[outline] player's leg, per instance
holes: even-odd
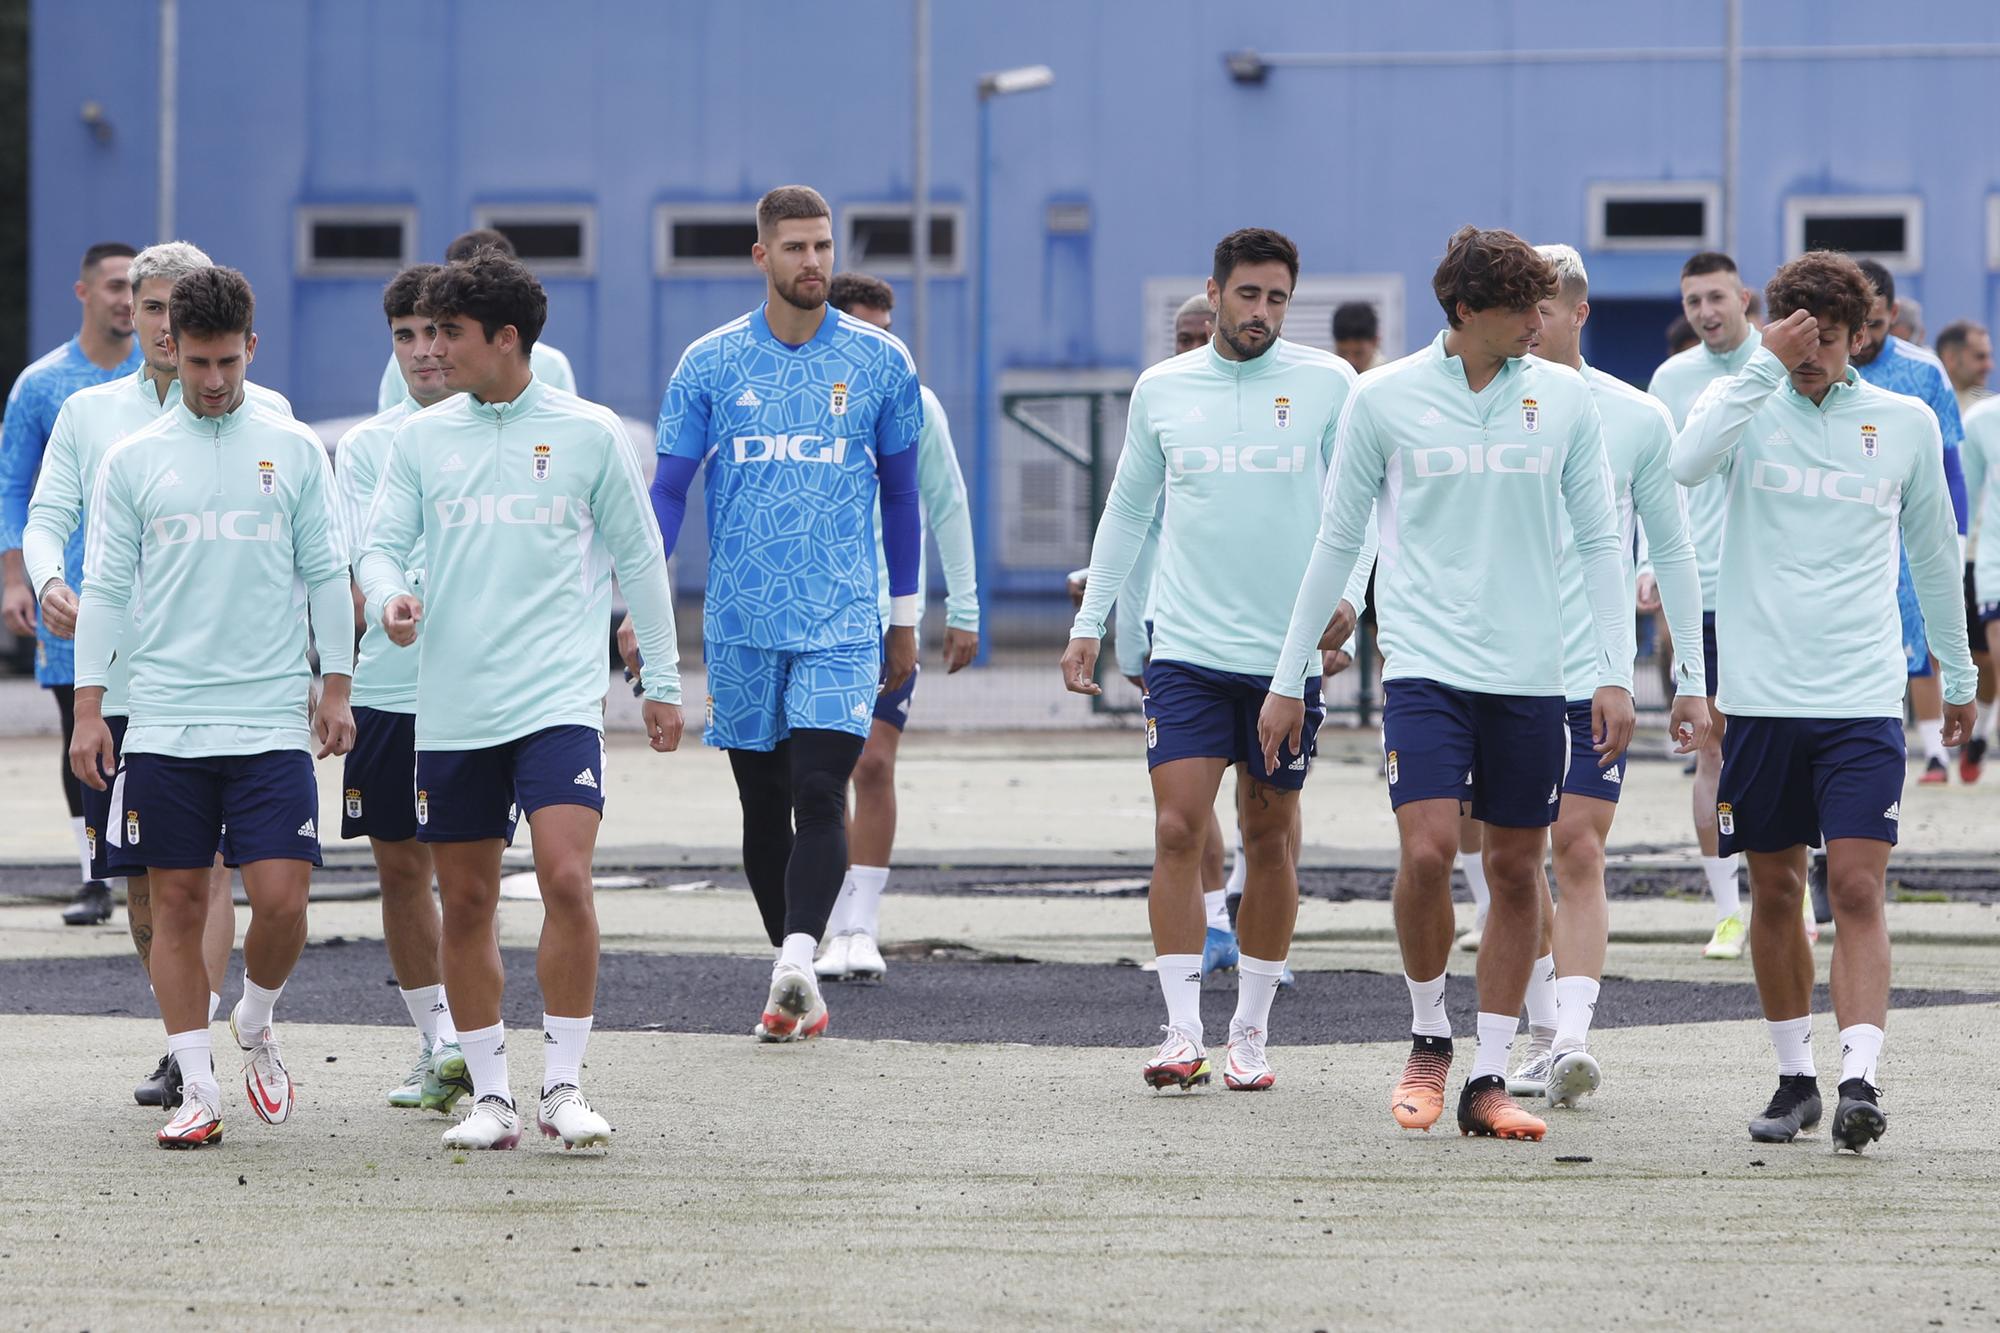
[[[1703,616],[1703,640],[1705,683],[1711,725],[1705,742],[1696,754],[1691,806],[1705,881],[1714,907],[1715,923],[1710,940],[1704,947],[1704,957],[1731,961],[1742,956],[1745,934],[1740,895],[1739,858],[1718,851],[1717,790],[1721,771],[1726,720],[1716,706],[1719,678],[1714,612]]]
[[[585,1102],[581,1092],[581,1069],[594,1013],[600,936],[594,909],[591,864],[602,814],[588,805],[552,804],[529,813],[537,875],[545,913],[536,966],[544,1000],[544,1075],[537,1121],[544,1136],[561,1138],[566,1148],[609,1145],[609,1124]]]
[[[1458,937],[1457,948],[1469,952],[1477,950],[1490,907],[1490,893],[1484,863],[1481,824],[1466,814],[1461,816],[1457,854],[1454,860],[1454,868],[1465,877],[1473,900],[1473,913],[1471,924]]]
[[[1239,957],[1235,922],[1228,900],[1226,858],[1230,842],[1225,837],[1221,821],[1211,806],[1200,861],[1200,884],[1206,924],[1202,968],[1204,976],[1235,969]],[[1241,818],[1236,822],[1234,844],[1241,862]],[[1240,883],[1237,888],[1239,899],[1243,888]]]
[[[1530,970],[1524,1002],[1528,1028],[1528,1042],[1515,1052],[1515,1070],[1508,1075],[1508,1091],[1516,1097],[1544,1095],[1553,1048],[1557,1013],[1554,932],[1556,905],[1556,882],[1545,865],[1537,865],[1535,872],[1537,898],[1541,908],[1535,958]],[[1562,889],[1567,897],[1567,884]]]
[[[879,949],[879,909],[888,878],[898,813],[895,786],[896,765],[902,732],[900,721],[907,707],[907,695],[900,704],[888,705],[896,721],[885,719],[880,701],[853,776],[853,810],[848,829],[850,861],[829,926],[826,947],[814,970],[822,977],[850,976],[867,981],[880,980],[887,971]]]
[[[62,917],[66,925],[96,925],[108,921],[113,911],[112,894],[108,882],[97,874],[85,793],[91,789],[76,778],[69,765],[69,751],[74,729],[74,688],[71,684],[47,687],[57,703],[60,718],[62,745],[60,755],[61,777],[79,860],[80,886],[75,900],[63,911]]]
[[[1605,879],[1605,848],[1616,810],[1615,800],[1564,792],[1552,837],[1555,872],[1563,900],[1552,925],[1555,971],[1556,1026],[1546,1091],[1551,1106],[1575,1106],[1601,1084],[1601,1072],[1587,1045],[1602,978],[1608,942],[1608,906]]]
[[[782,945],[785,908],[784,878],[793,850],[791,763],[781,699],[786,665],[782,654],[752,646],[707,642],[703,645],[709,685],[709,714],[703,743],[727,751],[742,813],[744,870],[768,938],[775,949]]]
[[[778,945],[769,992],[754,1035],[767,1042],[806,1040],[825,1035],[830,1019],[813,967],[814,956],[838,896],[849,855],[846,836],[847,794],[852,774],[865,743],[861,733],[818,727],[802,727],[795,725],[785,746],[789,766],[784,778],[793,833],[791,850],[782,875],[783,912],[773,933]]]
[[[210,909],[203,938],[203,953],[210,989],[209,1003],[211,1019],[219,1009],[228,978],[229,959],[236,942],[236,924],[233,873],[219,852],[209,870]]]
[[[1906,552],[1899,550],[1898,601],[1911,707],[1924,754],[1924,768],[1918,780],[1921,785],[1944,785],[1948,783],[1948,754],[1943,744],[1943,706],[1941,684],[1928,649],[1924,620],[1911,577]]]
[[[1982,773],[1984,758],[1992,742],[1992,717],[1996,694],[1996,680],[1992,655],[1988,649],[1985,630],[1977,597],[1973,561],[1965,564],[1964,589],[1968,643],[1972,651],[1977,673],[1976,697],[1978,712],[1972,735],[1960,746],[1959,769],[1961,782],[1968,784],[1977,782]]]

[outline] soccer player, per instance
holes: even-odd
[[[1211,1079],[1199,1003],[1206,921],[1200,890],[1200,862],[1223,772],[1236,766],[1247,876],[1238,922],[1239,988],[1223,1076],[1227,1089],[1257,1092],[1276,1082],[1265,1051],[1270,1009],[1288,957],[1299,897],[1293,859],[1298,804],[1321,715],[1317,676],[1308,684],[1304,727],[1282,754],[1264,754],[1252,742],[1254,710],[1271,683],[1290,597],[1309,554],[1322,479],[1332,464],[1335,427],[1356,377],[1344,360],[1280,337],[1298,271],[1297,248],[1276,231],[1254,228],[1231,232],[1216,245],[1207,296],[1217,320],[1211,344],[1147,369],[1132,390],[1124,448],[1095,538],[1086,594],[1060,665],[1067,690],[1099,693],[1093,677],[1106,617],[1166,496],[1152,602],[1155,650],[1146,668],[1146,754],[1156,806],[1155,857],[1148,908],[1167,1015],[1163,1041],[1141,1072],[1149,1086],[1190,1088]],[[1365,571],[1338,610],[1337,634],[1351,632]]]
[[[22,535],[33,489],[60,407],[75,390],[128,376],[139,368],[143,357],[133,338],[133,308],[129,270],[134,248],[109,241],[91,246],[84,254],[74,292],[83,310],[79,333],[23,370],[9,393],[0,427],[0,606],[0,624],[16,636],[37,638],[36,679],[53,696],[59,709],[64,749],[61,775],[80,867],[80,887],[75,901],[62,912],[66,925],[96,925],[111,918],[112,903],[109,885],[93,871],[80,785],[70,770],[67,754],[74,731],[74,668],[71,642],[37,619],[35,595],[25,570]],[[66,576],[71,587],[80,580],[84,548],[79,534],[66,553]]]
[[[1373,305],[1366,302],[1348,302],[1337,306],[1332,317],[1332,338],[1335,352],[1348,362],[1358,374],[1387,363],[1387,357],[1382,353],[1378,314]]]
[[[1901,313],[1892,275],[1878,262],[1866,258],[1858,263],[1875,293],[1862,339],[1851,360],[1860,377],[1880,388],[1917,398],[1929,405],[1939,421],[1944,451],[1943,463],[1961,538],[1966,534],[1968,507],[1958,450],[1964,434],[1956,400],[1940,360],[1918,342],[1907,341],[1891,331]],[[1942,739],[1943,702],[1925,631],[1925,617],[1913,587],[1906,558],[1900,565],[1898,596],[1903,625],[1910,698],[1925,756],[1925,767],[1918,780],[1921,785],[1948,784],[1948,752]]]
[[[873,724],[878,695],[898,693],[915,669],[921,532],[917,456],[924,415],[914,363],[895,336],[826,304],[835,259],[829,208],[816,190],[796,185],[776,188],[759,200],[753,258],[768,280],[765,303],[689,345],[666,388],[659,423],[653,499],[669,553],[678,535],[693,474],[704,469],[710,548],[703,637],[709,692],[706,744],[728,751],[742,809],[745,870],[776,956],[766,1003],[753,1035],[772,1042],[819,1037],[829,1018],[812,964],[849,863],[846,823],[847,787]],[[886,631],[879,599],[875,531],[878,505],[890,597]]]
[[[531,351],[531,367],[536,377],[553,387],[576,393],[576,382],[572,364],[566,355],[554,346],[537,340]],[[482,248],[493,248],[507,258],[518,258],[514,244],[504,233],[492,228],[477,228],[457,236],[448,246],[445,253],[446,264],[463,260]],[[378,412],[391,410],[405,400],[408,386],[402,362],[392,353],[378,387]]]
[[[23,557],[49,634],[68,641],[75,632],[78,593],[68,582],[67,554],[74,538],[83,537],[83,517],[102,459],[114,443],[170,412],[178,404],[176,354],[170,331],[170,294],[178,278],[213,265],[206,253],[179,240],[146,248],[131,261],[128,277],[133,295],[135,332],[143,363],[132,375],[77,391],[64,401],[48,440],[23,533]],[[126,877],[128,924],[138,958],[147,970],[155,930],[144,861],[133,860],[121,841],[109,790],[81,784],[94,879]],[[219,855],[211,871],[209,909],[202,949],[209,980],[209,1017],[217,1012],[235,933],[231,874]],[[121,657],[112,660],[100,709],[120,755],[127,724],[127,662]],[[153,1072],[133,1089],[137,1104],[175,1107],[180,1104],[180,1077],[169,1056],[163,1054]],[[243,380],[245,397],[289,417],[292,409],[282,394]]]
[[[1429,347],[1361,379],[1341,420],[1337,467],[1327,489],[1325,513],[1257,731],[1267,760],[1300,737],[1309,706],[1300,696],[1315,642],[1362,550],[1370,504],[1380,500],[1379,619],[1384,656],[1386,774],[1402,846],[1393,904],[1413,1012],[1413,1047],[1390,1104],[1399,1125],[1427,1130],[1442,1113],[1452,1048],[1443,990],[1454,931],[1449,879],[1464,801],[1481,822],[1491,906],[1478,956],[1478,1048],[1457,1109],[1461,1133],[1540,1140],[1546,1125],[1516,1105],[1506,1090],[1507,1061],[1541,928],[1538,877],[1571,751],[1565,735],[1564,623],[1559,554],[1567,514],[1594,627],[1591,729],[1597,762],[1609,768],[1624,754],[1631,732],[1632,607],[1599,414],[1579,373],[1527,354],[1543,322],[1538,305],[1560,289],[1554,266],[1513,233],[1464,227],[1452,237],[1432,285],[1450,325]]]
[[[1601,767],[1591,741],[1590,701],[1596,684],[1596,643],[1583,569],[1567,520],[1560,562],[1569,755],[1552,835],[1554,872],[1561,903],[1544,899],[1544,943],[1554,946],[1535,962],[1527,995],[1530,1041],[1508,1085],[1514,1096],[1546,1096],[1551,1107],[1575,1106],[1601,1084],[1601,1069],[1586,1047],[1604,966],[1608,932],[1604,852],[1625,777],[1626,759]],[[1535,354],[1581,373],[1600,415],[1614,501],[1621,516],[1636,516],[1650,548],[1652,567],[1677,647],[1670,732],[1683,755],[1695,749],[1709,727],[1698,654],[1701,601],[1699,570],[1686,526],[1684,500],[1667,466],[1675,430],[1662,403],[1583,361],[1580,336],[1590,314],[1588,276],[1580,254],[1567,244],[1536,247],[1556,270],[1561,287],[1539,306],[1543,322]],[[1631,551],[1631,517],[1621,517],[1621,551]],[[1629,596],[1636,601],[1638,584],[1629,563],[1624,572]]]
[[[77,623],[78,717],[71,762],[80,781],[105,787],[118,755],[101,706],[114,654],[129,662],[128,723],[112,810],[128,857],[146,866],[155,911],[151,979],[181,1079],[182,1103],[156,1137],[162,1148],[196,1148],[222,1139],[221,1097],[210,1054],[210,975],[202,954],[212,867],[224,825],[252,907],[244,944],[244,991],[230,1018],[252,1110],[270,1125],[287,1121],[296,1100],[272,1025],[273,1010],[304,945],[311,868],[320,861],[313,757],[347,752],[354,732],[348,701],[353,656],[345,552],[325,450],[311,430],[245,391],[244,377],[256,349],[252,288],[236,271],[210,265],[175,281],[169,304],[181,399],[172,409],[114,446],[99,463],[88,521],[89,553]],[[311,708],[307,613],[318,627],[323,693]],[[144,614],[127,615],[140,596]]]
[[[1968,490],[1968,504],[1976,518],[1975,529],[1993,536],[1978,547],[1975,557],[1968,562],[1967,586],[1970,608],[1968,631],[1974,649],[1985,647],[1988,665],[1994,660],[1993,644],[2000,641],[1992,626],[2000,620],[2000,516],[2000,421],[2000,399],[1989,397],[1979,400],[1963,419],[1965,437],[1962,449],[1962,462]],[[1961,780],[1969,783],[1977,780],[1994,736],[1996,704],[1991,696],[1982,698],[1973,732],[1960,753]],[[1982,679],[1982,695],[1989,681]]]
[[[407,1076],[386,1094],[389,1105],[449,1111],[472,1088],[441,981],[441,917],[432,893],[433,863],[429,845],[419,840],[414,789],[418,649],[393,644],[379,620],[368,618],[359,592],[363,620],[352,693],[356,738],[344,764],[342,839],[368,838],[380,882],[385,942],[403,1001],[420,1035],[420,1054]],[[336,484],[349,532],[362,534],[393,436],[407,418],[452,396],[435,357],[436,326],[417,309],[424,284],[441,266],[422,264],[405,269],[384,288],[383,307],[405,395],[401,402],[354,426],[339,440],[335,454]],[[413,593],[422,597],[423,550],[419,540],[408,559]]]
[[[1965,582],[1968,634],[1978,674],[1979,717],[1973,733],[1959,752],[1960,781],[1969,784],[1979,781],[1984,759],[1992,742],[1996,682],[1992,659],[1986,650],[1986,637],[1980,614],[1974,575],[1982,504],[1970,481],[1970,457],[1960,459],[1967,476],[1967,538]],[[1986,385],[1993,363],[1990,335],[1984,327],[1962,319],[1946,326],[1935,341],[1935,350],[1951,383],[1967,439],[1961,448],[1970,450],[1971,408],[1992,394]]]
[[[1709,959],[1740,960],[1747,934],[1741,908],[1738,858],[1719,854],[1715,814],[1715,793],[1721,766],[1724,720],[1713,704],[1717,688],[1715,611],[1722,514],[1727,488],[1719,479],[1690,489],[1686,498],[1690,533],[1695,547],[1703,591],[1704,686],[1710,705],[1710,724],[1704,744],[1697,752],[1691,807],[1705,878],[1714,907],[1715,925],[1702,954]],[[1647,390],[1666,405],[1678,431],[1705,387],[1742,369],[1761,344],[1761,336],[1747,317],[1752,297],[1730,256],[1711,251],[1694,254],[1682,266],[1680,282],[1683,309],[1700,343],[1670,357],[1654,373]]]
[[[1748,852],[1752,896],[1751,951],[1760,999],[1778,1062],[1780,1085],[1749,1133],[1759,1142],[1785,1142],[1819,1122],[1821,1107],[1811,1044],[1812,954],[1796,924],[1805,888],[1806,847],[1825,841],[1836,938],[1830,978],[1842,1049],[1839,1101],[1830,1132],[1836,1146],[1859,1151],[1884,1131],[1877,1071],[1890,990],[1890,943],[1884,916],[1886,866],[1897,836],[1905,767],[1895,550],[1899,533],[1944,676],[1946,741],[1955,743],[1971,725],[1974,678],[1959,607],[1959,546],[1936,414],[1926,405],[1867,383],[1847,362],[1867,338],[1871,285],[1853,260],[1818,250],[1784,265],[1766,287],[1771,315],[1763,346],[1741,371],[1707,390],[1673,445],[1672,470],[1683,485],[1726,476],[1725,550],[1719,588],[1720,708],[1729,719],[1717,812],[1724,849]]]
[[[579,1080],[595,1004],[599,938],[592,896],[591,862],[604,802],[603,704],[608,682],[603,659],[614,565],[645,653],[643,721],[654,751],[676,749],[682,726],[671,592],[639,465],[616,414],[536,378],[530,356],[548,308],[542,287],[519,262],[484,248],[426,277],[415,310],[436,328],[431,354],[451,397],[406,419],[392,438],[372,506],[359,572],[368,614],[396,646],[418,643],[415,746],[415,836],[430,847],[443,901],[442,972],[475,1100],[472,1112],[442,1135],[447,1148],[506,1149],[517,1145],[522,1128],[509,1083],[501,1010],[504,979],[496,931],[502,853],[520,813],[528,818],[545,917],[536,966],[545,1008],[539,1128],[570,1148],[609,1144],[609,1125],[582,1097]],[[422,579],[409,577],[421,545]]]
[[[1992,344],[1988,330],[1975,322],[1962,320],[1948,325],[1941,331],[1935,343],[1935,351],[1949,378],[1962,416],[1977,402],[1992,395],[1987,383],[1993,368]]]
[[[915,667],[900,689],[877,696],[870,731],[853,773],[854,805],[848,833],[851,862],[827,927],[829,938],[815,969],[819,976],[851,976],[860,980],[879,980],[887,970],[878,943],[879,907],[888,877],[896,823],[895,763],[918,675]],[[972,662],[979,649],[979,613],[970,507],[945,414],[934,393],[920,385],[924,419],[917,449],[917,477],[922,512],[937,540],[947,588],[943,658],[948,675]],[[864,274],[847,273],[834,276],[827,300],[834,309],[886,330],[891,328],[894,296],[890,284]],[[888,564],[881,546],[878,518],[877,555],[880,614],[886,628],[890,614]],[[924,605],[923,564],[919,559],[918,614]]]

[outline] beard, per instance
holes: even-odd
[[[1218,317],[1217,325],[1218,334],[1242,361],[1253,360],[1268,352],[1277,340],[1277,332],[1256,321],[1248,321],[1232,326]],[[1260,343],[1250,343],[1239,339],[1238,334],[1247,327],[1262,331],[1266,335]]]
[[[801,311],[813,311],[822,307],[826,302],[827,284],[822,280],[817,295],[809,297],[801,293],[799,280],[795,279],[789,284],[774,284],[779,296],[788,304]]]

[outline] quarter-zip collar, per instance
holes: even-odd
[[[1269,373],[1278,366],[1277,351],[1282,339],[1274,339],[1270,348],[1258,357],[1240,361],[1224,357],[1217,349],[1213,335],[1205,347],[1207,363],[1213,372],[1227,379],[1239,381],[1253,379]]]
[[[511,402],[485,403],[470,394],[466,395],[468,409],[476,419],[485,423],[501,426],[515,422],[534,410],[546,394],[546,384],[539,376],[531,376],[528,385]]]
[[[1761,332],[1753,326],[1749,328],[1743,341],[1728,353],[1717,353],[1708,348],[1705,343],[1698,344],[1705,364],[1712,376],[1719,377],[1732,375],[1740,371],[1751,357],[1762,345]]]
[[[1478,391],[1471,391],[1463,359],[1446,351],[1446,331],[1441,330],[1434,339],[1428,353],[1434,366],[1447,377],[1476,398],[1485,399],[1519,374],[1524,358],[1507,358],[1485,388]]]
[[[1783,375],[1782,391],[1787,394],[1802,408],[1824,415],[1840,407],[1845,401],[1844,395],[1852,395],[1862,382],[1858,371],[1851,363],[1847,368],[1843,379],[1833,384],[1820,403],[1816,404],[1807,396],[1797,391],[1788,372]]]
[[[242,400],[234,410],[217,417],[208,417],[197,414],[189,408],[176,380],[171,389],[174,414],[179,425],[184,429],[211,436],[218,440],[230,437],[246,423],[252,415],[254,405],[246,389]]]

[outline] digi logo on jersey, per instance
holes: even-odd
[[[1779,494],[1796,494],[1808,498],[1822,498],[1839,502],[1893,509],[1900,497],[1900,486],[1890,478],[1868,483],[1857,473],[1811,467],[1801,467],[1759,458],[1753,467],[1751,483],[1753,489]]]
[[[1170,469],[1177,475],[1199,475],[1213,473],[1293,473],[1306,471],[1308,451],[1305,446],[1250,445],[1200,446],[1168,446],[1166,453]]]
[[[232,510],[223,512],[207,511],[163,515],[153,521],[152,529],[158,545],[168,547],[204,541],[278,542],[284,537],[284,515],[265,516],[254,510]]]
[[[437,501],[435,507],[441,528],[447,530],[477,525],[518,525],[563,526],[567,517],[570,497],[558,494],[549,504],[539,504],[535,495],[516,493],[497,496],[491,495],[469,496]]]
[[[848,441],[843,437],[830,440],[822,436],[781,434],[772,436],[738,436],[733,438],[733,461],[740,463],[779,463],[786,462],[817,463],[839,465],[845,461]]]
[[[1515,443],[1505,444],[1458,446],[1428,446],[1410,450],[1411,465],[1414,476],[1424,478],[1493,473],[1545,475],[1555,470],[1555,447]]]

